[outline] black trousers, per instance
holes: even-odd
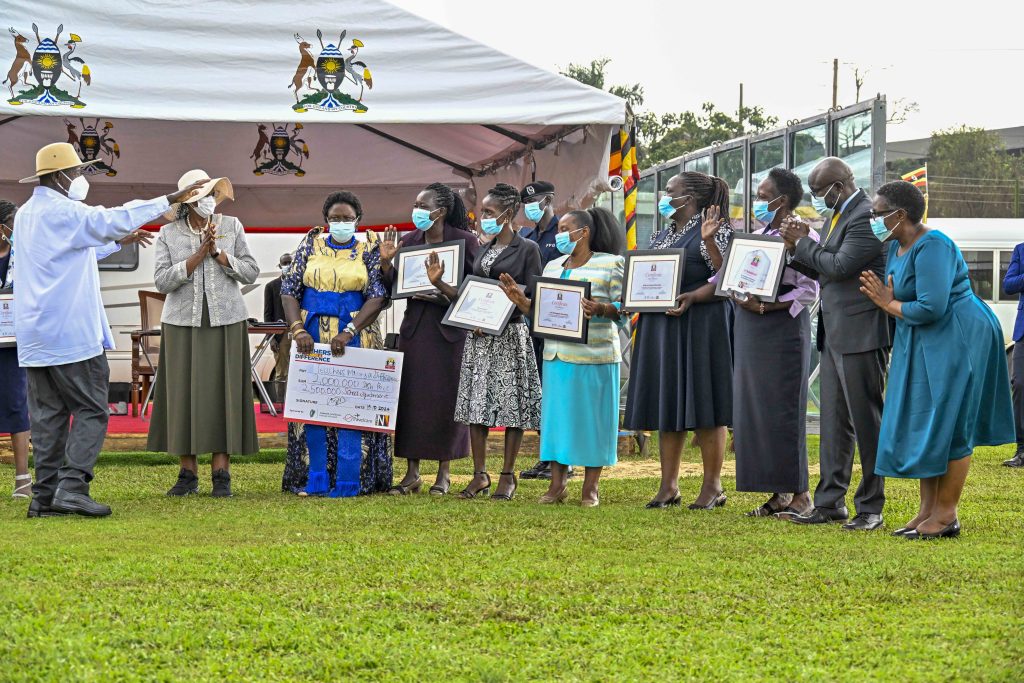
[[[1012,355],[1012,375],[1011,379],[1013,408],[1016,431],[1016,437],[1018,448],[1024,447],[1024,340],[1015,343]]]
[[[108,404],[109,367],[105,354],[90,359],[59,366],[28,368],[28,399],[36,476],[33,493],[43,504],[49,504],[58,487],[69,492],[88,494],[94,466],[106,435],[108,422]]]

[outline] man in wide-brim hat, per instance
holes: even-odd
[[[106,317],[101,297],[97,259],[116,250],[111,244],[129,237],[136,229],[160,216],[173,203],[188,199],[202,184],[196,183],[164,197],[130,202],[112,209],[83,204],[89,185],[81,170],[91,162],[82,162],[71,144],[57,143],[44,146],[36,155],[36,174],[23,179],[23,183],[38,181],[39,185],[15,217],[13,236],[18,252],[18,280],[15,298],[15,330],[20,365],[28,370],[29,407],[36,476],[28,517],[44,517],[69,514],[107,516],[111,509],[93,500],[88,493],[94,465],[106,434],[109,373],[105,350],[114,348],[114,342]]]

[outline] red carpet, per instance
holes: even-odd
[[[148,433],[150,421],[139,418],[133,418],[130,414],[125,416],[110,415],[108,429],[108,434],[144,434]],[[287,423],[280,416],[275,418],[268,413],[260,412],[257,405],[255,409],[257,432],[261,434],[270,434],[283,433],[287,431]],[[152,407],[148,412],[152,413]]]

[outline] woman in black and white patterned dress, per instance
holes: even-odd
[[[455,421],[470,425],[471,448],[474,464],[474,478],[460,494],[463,499],[489,494],[491,482],[485,463],[487,435],[491,427],[505,427],[503,470],[492,500],[511,500],[516,490],[515,463],[525,429],[539,429],[541,394],[539,375],[528,328],[524,319],[517,309],[502,334],[495,336],[476,331],[469,333],[464,349],[455,414]],[[494,237],[479,253],[473,267],[473,275],[496,280],[504,273],[527,287],[527,296],[532,297],[530,277],[542,275],[540,251],[536,244],[519,236],[513,229],[512,222],[519,209],[520,199],[519,189],[499,182],[482,201],[481,229]],[[442,268],[435,256],[428,259],[428,274],[432,283],[453,300],[457,291],[441,281]]]

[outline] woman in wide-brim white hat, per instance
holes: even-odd
[[[233,197],[233,189],[228,178],[211,178],[202,170],[192,170],[180,177],[179,187],[206,180],[190,201],[172,206],[171,222],[162,227],[155,248],[155,281],[157,289],[166,295],[162,316],[162,332],[158,376],[154,390],[155,400],[148,441],[149,450],[179,455],[181,467],[178,481],[167,494],[180,497],[198,492],[198,454],[212,453],[212,495],[223,498],[231,495],[229,467],[230,455],[251,454],[259,451],[255,424],[246,308],[239,285],[254,284],[260,270],[249,249],[242,223],[235,217],[214,213],[219,202]]]

